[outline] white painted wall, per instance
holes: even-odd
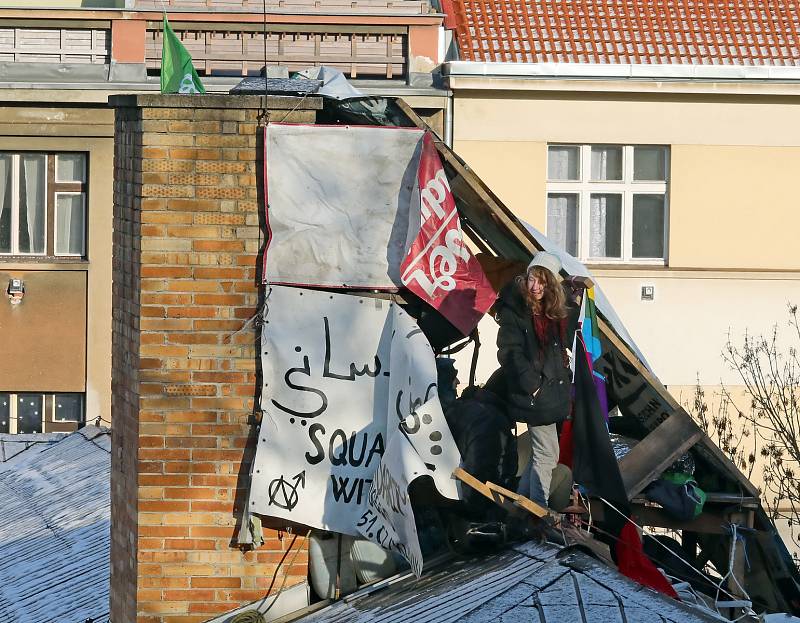
[[[694,386],[699,374],[702,385],[740,385],[739,376],[724,363],[721,355],[729,333],[738,344],[745,333],[771,333],[773,326],[778,324],[781,349],[788,350],[790,345],[800,346],[792,341],[792,332],[789,327],[787,306],[789,302],[800,304],[800,276],[796,273],[751,273],[656,270],[594,270],[598,283],[604,291],[659,379],[667,386]],[[482,344],[476,382],[483,383],[498,365],[496,357],[496,338],[497,326],[493,319],[485,317],[479,326]],[[468,348],[455,356],[462,386],[467,383],[472,350]],[[652,302],[641,300],[641,285],[655,285],[655,298]]]

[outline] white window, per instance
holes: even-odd
[[[669,147],[653,145],[549,145],[547,172],[547,236],[571,254],[585,261],[606,263],[627,262],[664,264],[666,256],[669,162]]]
[[[69,429],[77,429],[85,422],[84,395],[79,393],[59,393],[53,394],[31,393],[0,393],[0,433],[25,434],[48,432],[63,432]]]
[[[0,152],[0,256],[59,256],[81,258],[86,255],[86,180],[87,176],[86,155],[82,153],[22,153]]]

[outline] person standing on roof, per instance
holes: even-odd
[[[495,306],[495,318],[499,325],[497,341],[500,368],[486,385],[505,397],[509,416],[528,425],[532,454],[520,480],[518,492],[541,505],[547,507],[552,474],[559,458],[558,424],[569,416],[571,408],[571,374],[567,349],[568,323],[567,297],[560,279],[561,262],[557,256],[539,251],[529,264],[525,274],[518,276],[501,291]]]

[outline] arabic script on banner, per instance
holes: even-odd
[[[419,475],[431,476],[442,496],[456,498],[459,494],[451,475],[461,460],[437,398],[435,358],[429,343],[413,319],[398,305],[385,300],[296,288],[275,286],[268,295],[261,342],[263,378],[262,404],[263,416],[253,468],[248,508],[251,512],[285,519],[300,524],[357,536],[366,509],[384,510],[388,507],[371,505],[396,483],[405,498],[407,484]],[[381,521],[387,526],[379,533],[373,530],[373,540],[408,557],[413,565],[418,547],[410,506],[399,513],[383,513]],[[387,449],[393,444],[404,448],[401,459],[392,458]],[[415,468],[409,472],[395,472],[397,465]]]

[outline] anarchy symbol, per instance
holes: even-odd
[[[182,94],[195,94],[199,92],[196,87],[191,73],[186,73],[182,79],[179,86],[178,92]]]
[[[305,470],[291,478],[291,482],[285,479],[283,475],[271,481],[268,488],[269,504],[281,508],[291,511],[297,504],[299,500],[298,488],[304,488],[305,484]]]

